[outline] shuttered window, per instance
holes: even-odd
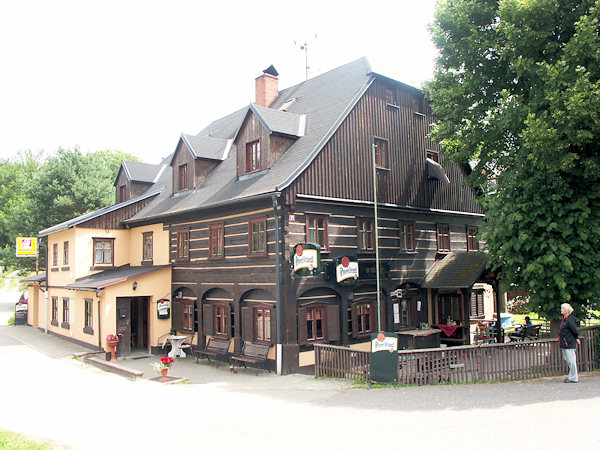
[[[189,238],[190,233],[189,228],[177,229],[177,259],[182,260],[189,260],[189,242],[190,236]]]
[[[467,238],[467,251],[478,251],[479,249],[478,227],[467,227],[467,232],[466,230]]]
[[[183,300],[179,303],[181,303],[181,331],[194,332],[194,300]]]
[[[306,219],[306,236],[307,242],[319,244],[323,250],[328,250],[328,217],[324,215],[307,214]]]
[[[224,224],[222,223],[210,225],[210,240],[209,259],[224,259]]]
[[[254,141],[246,145],[246,173],[254,172],[260,170],[261,165],[260,162],[260,141]]]
[[[181,191],[186,190],[188,187],[188,164],[184,164],[179,166],[178,171],[179,181],[178,190]]]
[[[450,234],[449,225],[445,225],[439,224],[437,227],[437,251],[440,253],[446,253],[450,252]]]
[[[242,337],[244,341],[253,342],[274,344],[276,336],[276,316],[275,309],[270,305],[257,305],[255,306],[246,306],[242,308]]]
[[[249,256],[267,256],[267,246],[266,217],[249,218],[248,225],[248,239],[249,243],[248,248],[249,252]]]
[[[484,318],[484,290],[480,289],[476,290],[473,290],[471,294],[471,312],[470,314],[471,318]]]
[[[309,345],[315,342],[332,342],[339,341],[340,337],[340,330],[339,309],[339,305],[330,305],[326,306],[322,305],[316,306],[299,308],[298,313],[298,337],[299,345]]]
[[[375,247],[374,230],[374,218],[367,218],[361,217],[357,219],[357,242],[359,250],[365,252],[373,251]]]
[[[410,222],[400,222],[399,226],[400,234],[400,247],[402,251],[410,252],[415,250],[415,234],[414,223]]]

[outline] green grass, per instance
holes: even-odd
[[[0,430],[0,449],[8,449],[31,450],[45,449],[50,450],[55,447],[49,443],[31,440],[20,434],[8,431]]]

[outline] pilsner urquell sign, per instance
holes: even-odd
[[[357,259],[353,257],[344,256],[336,259],[336,279],[337,283],[343,284],[354,283],[359,277],[359,265]]]
[[[321,262],[320,257],[320,247],[318,244],[308,243],[303,243],[295,246],[291,256],[292,271],[301,276],[310,276],[314,275],[320,271],[320,266]]]

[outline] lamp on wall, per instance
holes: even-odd
[[[134,281],[132,287],[133,290],[135,291],[137,288],[137,281]]]

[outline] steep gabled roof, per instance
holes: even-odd
[[[306,116],[264,107],[257,105],[251,104],[249,108],[257,117],[270,134],[275,133],[296,137],[300,137],[304,135],[306,120]]]
[[[163,194],[127,222],[159,219],[164,216],[192,211],[226,202],[263,195],[284,189],[312,162],[374,80],[367,58],[362,58],[279,92],[269,109],[252,105],[239,110],[212,123],[196,136],[231,139],[236,136],[249,109],[257,114],[268,130],[290,135],[304,116],[306,121],[306,130],[269,169],[237,179],[236,153],[232,152],[194,189],[184,195],[171,196]],[[295,99],[285,111],[279,111],[280,107],[291,99]]]
[[[160,162],[157,166],[158,172],[152,185],[141,195],[132,199],[114,204],[66,221],[43,230],[39,232],[39,236],[44,236],[71,228],[88,221],[138,202],[154,197],[158,200],[166,191],[169,197],[172,183],[172,171],[166,170],[168,163],[172,158],[172,153]],[[146,208],[156,202],[152,201]],[[124,169],[122,165],[120,170]]]
[[[129,200],[111,205],[91,212],[66,221],[43,230],[38,233],[39,236],[44,236],[71,228],[88,221],[130,205],[157,195],[160,192],[152,188],[152,190],[142,195]]]
[[[122,170],[126,175],[129,182],[139,182],[151,184],[156,182],[162,167],[162,164],[150,164],[132,161],[122,161],[121,166],[114,183],[115,186]]]
[[[222,160],[226,159],[233,143],[233,139],[225,139],[206,136],[199,136],[187,135],[182,133],[181,139],[189,150],[194,158],[199,158],[222,161]]]

